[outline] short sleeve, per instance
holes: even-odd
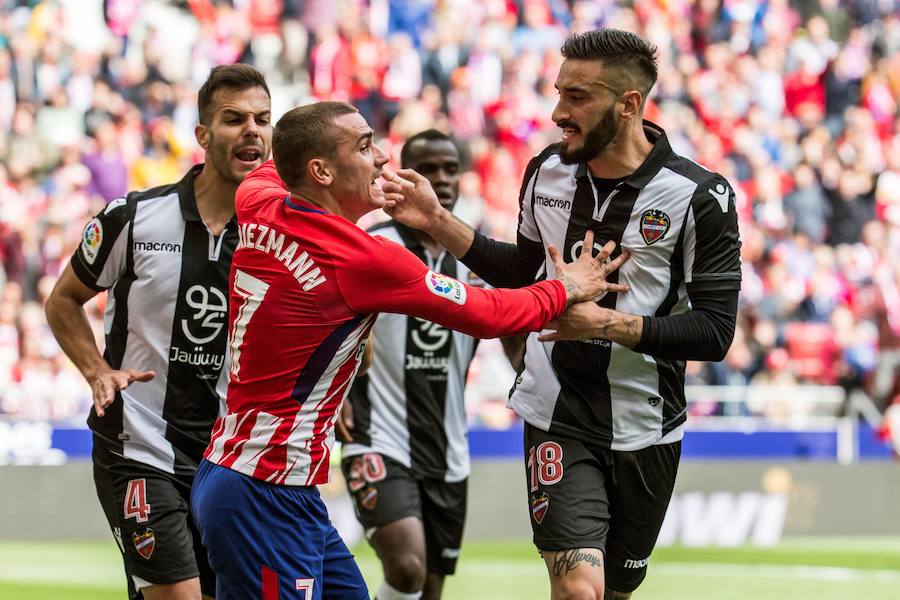
[[[73,270],[80,281],[88,287],[96,291],[101,291],[113,286],[125,272],[128,252],[128,240],[133,210],[132,204],[125,198],[120,198],[111,202],[99,213],[86,224],[82,234],[81,241],[72,258],[71,263]]]
[[[741,244],[739,234],[734,190],[721,175],[715,174],[698,186],[693,195],[687,217],[684,241],[684,263],[685,281],[689,289],[719,290],[731,290],[740,289],[741,274],[740,253]]]

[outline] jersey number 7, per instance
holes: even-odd
[[[232,356],[231,369],[231,374],[234,379],[239,381],[241,349],[246,331],[247,326],[268,292],[269,284],[239,269],[235,271],[234,290],[243,300],[235,318],[231,335],[231,352]]]

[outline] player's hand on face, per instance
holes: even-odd
[[[571,263],[565,263],[557,248],[551,244],[548,248],[548,252],[554,264],[557,278],[565,285],[569,304],[595,299],[608,292],[626,292],[630,289],[627,285],[607,282],[607,277],[618,269],[631,255],[626,249],[615,260],[608,260],[616,246],[615,242],[609,241],[604,245],[596,258],[592,257],[594,231],[588,230],[583,241],[583,250],[577,259]]]
[[[606,313],[612,313],[608,309],[602,308],[592,301],[576,303],[568,307],[560,317],[548,323],[545,328],[553,331],[538,336],[538,341],[545,342],[565,340],[571,340],[594,339],[598,325],[602,327],[606,319],[612,317]]]
[[[154,371],[140,371],[132,369],[122,370],[110,370],[102,372],[90,379],[94,406],[96,412],[99,417],[104,417],[106,408],[115,400],[116,392],[126,389],[132,382],[146,382],[152,380],[155,376]]]
[[[354,441],[353,437],[351,433],[354,427],[352,406],[350,402],[344,401],[340,414],[335,426],[335,431],[337,439],[343,443],[349,443]]]
[[[385,168],[383,174],[385,182],[382,186],[386,204],[384,208],[389,215],[407,226],[422,230],[426,230],[442,208],[434,191],[429,181],[423,176],[411,169],[404,169],[394,172],[389,169]]]

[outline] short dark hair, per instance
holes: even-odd
[[[222,89],[242,90],[257,87],[264,89],[267,95],[272,98],[264,76],[260,71],[250,65],[238,64],[216,66],[211,70],[207,79],[201,87],[198,94],[198,104],[199,120],[202,125],[209,125],[211,120],[213,100],[216,92]]]
[[[644,86],[639,89],[645,97],[656,82],[658,75],[657,63],[658,59],[658,51],[656,47],[631,32],[610,28],[605,28],[570,35],[561,48],[563,58],[583,60],[599,60],[605,65],[620,68],[624,75],[634,78]]]
[[[333,122],[337,117],[358,112],[354,106],[343,102],[325,101],[297,107],[286,113],[280,118],[274,129],[272,141],[273,157],[278,174],[289,189],[294,188],[304,179],[309,161],[316,157],[333,157],[338,140],[338,129]]]
[[[428,142],[433,141],[447,141],[454,145],[458,153],[462,154],[458,145],[452,137],[436,129],[431,128],[418,133],[408,138],[405,142],[401,150],[400,157],[401,168],[407,168],[410,160],[411,147],[418,141]]]

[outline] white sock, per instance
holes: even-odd
[[[419,600],[422,595],[422,591],[411,593],[405,593],[398,590],[393,587],[385,581],[384,581],[378,590],[375,597],[376,600]]]

